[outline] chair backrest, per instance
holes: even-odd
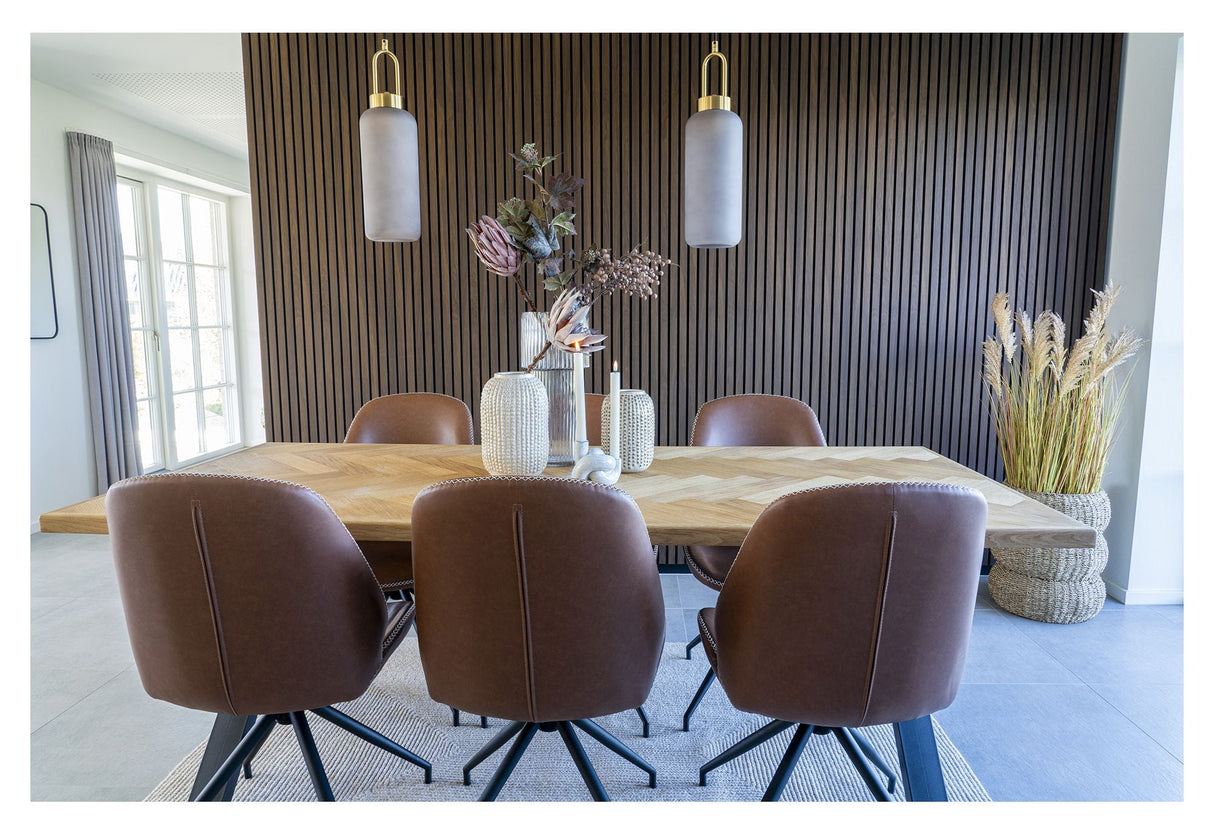
[[[431,444],[473,444],[473,419],[469,407],[459,399],[437,393],[406,393],[379,397],[365,403],[356,414],[350,425],[345,441],[367,443]]]
[[[363,693],[381,666],[387,614],[382,592],[354,540],[326,502],[312,490],[285,482],[222,475],[170,474],[127,479],[112,486],[106,496],[106,512],[124,613],[137,668],[146,691],[153,697],[195,709],[241,715],[276,713],[313,708],[355,698]]]
[[[604,451],[608,451],[607,439],[603,437],[602,416],[602,407],[607,395],[586,392],[585,396],[586,406],[587,439],[590,446],[600,446]]]
[[[664,637],[664,606],[658,574],[644,519],[632,499],[622,491],[590,482],[538,477],[485,477],[441,482],[420,492],[413,505],[412,519],[419,647],[428,690],[434,700],[461,710],[517,721],[559,721],[600,716],[641,706],[653,685]]]
[[[876,483],[837,486],[788,494],[769,505],[753,525],[719,595],[715,615],[719,678],[732,703],[739,709],[790,721],[837,727],[855,727],[914,719],[949,705],[957,694],[967,650],[985,534],[986,500],[977,491],[948,484]]]
[[[691,445],[700,446],[826,446],[826,440],[813,409],[802,401],[782,396],[759,394],[741,394],[719,398],[703,404],[697,412],[691,435]]]

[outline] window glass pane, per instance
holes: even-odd
[[[175,395],[173,399],[175,428],[175,440],[176,456],[179,461],[198,456],[202,451],[198,422],[198,392]]]
[[[139,328],[147,326],[143,301],[143,284],[140,274],[140,264],[137,260],[125,259],[125,265],[129,321],[132,328]]]
[[[173,327],[191,325],[187,269],[184,265],[164,263],[163,267],[164,277],[164,299],[168,326]]]
[[[204,414],[206,449],[214,450],[229,446],[237,442],[238,438],[233,436],[230,426],[233,422],[229,420],[229,390],[225,388],[208,390],[204,392]]]
[[[215,231],[215,216],[216,204],[209,200],[195,196],[190,196],[189,208],[191,225],[193,262],[216,265],[219,261]]]
[[[198,325],[219,325],[223,323],[220,315],[221,305],[219,274],[217,270],[198,266],[195,270],[194,280],[196,297],[196,321]]]
[[[157,452],[158,443],[156,435],[153,429],[153,411],[151,401],[141,399],[138,403],[138,417],[140,453],[141,464],[144,471],[160,468],[163,464]]]
[[[195,376],[192,331],[188,329],[175,329],[169,329],[168,347],[173,391],[177,392],[198,387]]]
[[[138,256],[136,224],[136,205],[137,194],[134,187],[119,181],[118,188],[118,197],[120,225],[124,254],[130,256]]]
[[[162,259],[180,261],[186,261],[185,230],[185,221],[183,213],[182,195],[178,192],[162,187],[158,187],[158,198],[160,237]]]
[[[223,330],[219,328],[199,328],[198,332],[199,340],[201,381],[202,386],[208,386],[219,385],[226,382],[226,372]]]
[[[148,334],[142,330],[132,330],[130,334],[134,372],[135,392],[137,398],[145,398],[149,397],[148,384],[149,380],[147,370],[149,366],[146,350],[146,345]]]

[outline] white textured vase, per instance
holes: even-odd
[[[655,431],[655,413],[653,401],[644,390],[624,389],[620,391],[620,454],[623,473],[644,472],[652,463],[654,455]],[[604,449],[610,448],[609,435],[611,420],[611,397],[604,397],[601,414],[602,437],[601,442]]]
[[[544,384],[532,374],[516,371],[496,373],[483,387],[481,401],[482,462],[491,475],[540,475],[546,467],[549,453],[548,418],[548,400]]]

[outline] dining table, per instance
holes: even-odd
[[[633,497],[646,522],[652,545],[740,545],[765,506],[786,493],[835,485],[895,481],[941,483],[974,488],[986,498],[988,510],[985,546],[1003,548],[1059,547],[1090,548],[1096,545],[1096,531],[1010,488],[923,446],[730,447],[658,446],[651,466],[642,472],[622,474],[615,486]],[[256,445],[185,468],[184,472],[215,473],[287,481],[307,486],[323,497],[357,540],[410,541],[413,499],[427,486],[446,480],[487,475],[478,445],[429,445],[272,442]],[[907,800],[940,800],[946,798],[930,716],[895,725]],[[195,796],[244,735],[256,717],[217,714],[190,796]],[[107,534],[104,495],[40,515],[40,530],[51,533]],[[546,468],[545,476],[571,477],[570,465]],[[239,772],[218,798],[231,799]]]

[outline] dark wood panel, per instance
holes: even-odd
[[[682,243],[682,145],[685,120],[694,110],[706,34],[251,34],[243,36],[267,436],[276,441],[338,441],[361,403],[400,390],[440,391],[463,399],[478,413],[481,386],[495,371],[517,367],[520,302],[511,284],[481,270],[462,230],[522,186],[507,155],[528,140],[562,156],[559,165],[588,179],[578,207],[581,246],[650,246],[675,260],[656,300],[609,299],[593,316],[611,339],[592,364],[588,386],[603,391],[611,359],[619,358],[626,386],[645,388],[656,400],[658,443],[685,444],[698,405],[716,396],[751,391],[790,395],[813,404],[834,444],[922,444],[993,477],[1002,477],[980,388],[980,340],[993,329],[987,307],[994,292],[1007,288],[1027,308],[1053,307],[1073,332],[1103,278],[1122,37],[1110,34],[746,34],[724,37],[734,104],[745,126],[744,238],[733,250],[691,250]],[[385,36],[401,60],[405,103],[419,123],[424,238],[416,244],[374,244],[363,237],[358,121],[370,89],[369,59]]]

